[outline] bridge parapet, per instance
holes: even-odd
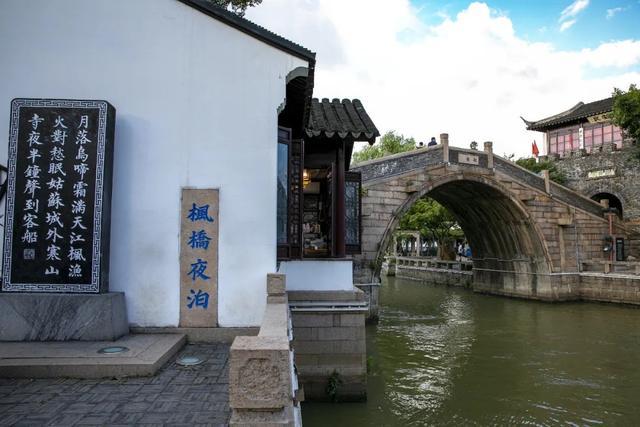
[[[412,172],[418,169],[423,169],[429,166],[439,165],[443,163],[443,149],[441,145],[435,147],[423,148],[382,158],[360,163],[353,166],[351,170],[361,172],[363,182],[367,181],[371,182],[380,179],[386,180],[392,177],[399,176]]]
[[[549,185],[550,194],[549,195],[569,205],[576,207],[601,218],[604,213],[603,208],[600,204],[561,185],[551,181]],[[508,160],[495,155],[494,162],[496,171],[501,172],[506,175],[517,179],[523,183],[539,191],[546,192],[545,178],[539,175],[527,170]]]
[[[456,164],[465,166],[476,167],[487,169],[491,169],[489,163],[489,159],[490,153],[476,150],[472,150],[455,147],[449,147],[449,155],[448,164]]]

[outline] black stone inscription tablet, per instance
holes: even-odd
[[[62,292],[95,293],[108,291],[110,215],[115,108],[104,100],[13,99],[11,106],[8,164],[8,185],[6,207],[2,291],[29,292]]]

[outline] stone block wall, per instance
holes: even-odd
[[[640,277],[635,277],[628,275],[610,275],[594,273],[594,274],[584,273],[580,275],[580,281],[579,294],[581,299],[585,300],[640,305]]]
[[[640,160],[634,158],[633,148],[626,148],[622,150],[605,149],[601,152],[588,154],[580,152],[573,156],[553,160],[559,169],[567,176],[568,180],[564,185],[589,197],[602,192],[613,194],[620,199],[623,205],[623,213],[625,221],[640,224],[640,188],[638,184],[640,177]],[[598,178],[589,178],[588,173],[611,169],[615,170],[615,175]]]
[[[367,313],[367,305],[364,301],[364,294],[360,291],[353,292],[307,292],[301,293],[289,292],[292,314],[295,360],[300,382],[303,387],[306,400],[325,401],[366,401],[366,341],[365,320]],[[351,298],[345,298],[346,294],[351,294]]]

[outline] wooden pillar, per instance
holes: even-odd
[[[335,258],[342,258],[346,256],[345,238],[346,232],[345,189],[345,144],[343,140],[338,143],[337,158],[337,162],[335,182],[335,206],[334,210],[335,220],[335,228],[334,232],[335,244]]]

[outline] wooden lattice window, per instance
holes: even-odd
[[[278,134],[277,215],[277,259],[301,258],[301,250],[302,228],[301,224],[302,206],[302,178],[304,153],[302,140],[291,140],[291,129],[279,127]]]
[[[361,216],[361,174],[358,172],[346,172],[345,177],[345,245],[347,254],[357,254],[361,253],[361,235],[362,229]]]

